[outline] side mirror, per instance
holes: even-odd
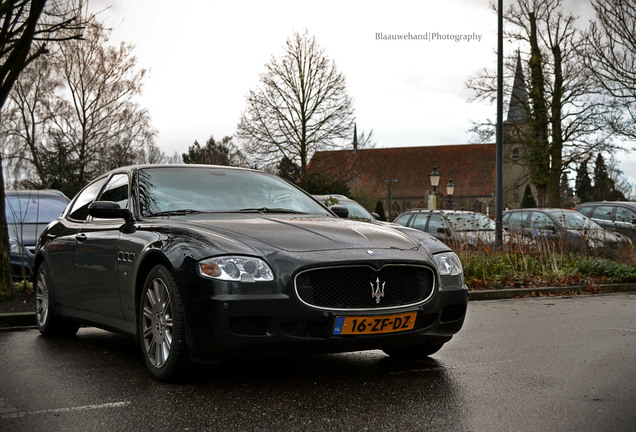
[[[90,215],[96,218],[105,219],[117,219],[122,218],[126,220],[126,222],[132,222],[132,215],[129,209],[125,209],[120,207],[116,202],[108,201],[97,201],[90,204],[88,208],[89,215]]]
[[[554,233],[557,231],[556,226],[553,224],[546,224],[545,229],[550,231]]]
[[[376,220],[380,220],[380,217],[378,213],[374,212],[370,214],[372,215],[372,217]]]
[[[344,206],[338,205],[334,205],[329,207],[331,211],[341,218],[346,218],[349,216],[349,212],[347,208]]]

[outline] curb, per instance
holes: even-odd
[[[568,294],[572,295],[583,294],[600,294],[626,292],[632,292],[636,293],[636,283],[626,283],[622,284],[609,284],[594,286],[574,286],[531,288],[517,288],[490,290],[474,291],[469,291],[469,301],[498,300],[525,297],[537,297]],[[8,313],[0,314],[0,330],[8,328],[21,327],[33,327],[37,326],[35,312],[22,312],[20,313]]]
[[[11,327],[34,327],[37,325],[35,312],[22,312],[18,313],[6,313],[0,314],[0,329]]]
[[[526,288],[516,288],[478,291],[469,291],[469,300],[474,301],[508,299],[522,297],[536,297],[569,294],[573,295],[584,294],[599,294],[625,292],[636,292],[636,283],[623,283],[621,284],[608,284],[592,286],[570,286],[548,287]]]

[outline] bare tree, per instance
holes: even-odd
[[[305,185],[307,164],[312,154],[318,150],[338,147],[343,140],[350,139],[353,128],[353,113],[352,102],[346,91],[345,78],[336,68],[335,62],[329,60],[314,38],[305,31],[302,35],[296,32],[286,43],[284,55],[279,58],[272,57],[261,77],[260,88],[248,92],[247,107],[238,123],[237,137],[243,141],[246,152],[263,163],[272,166],[284,157],[299,163],[301,171],[300,185]]]
[[[586,55],[583,60],[600,87],[604,89],[611,98],[611,103],[620,108],[610,122],[613,131],[631,140],[636,139],[636,0],[592,0],[592,4],[596,12],[596,21],[592,22],[586,38]]]
[[[82,28],[81,16],[84,5],[83,0],[48,0],[9,0],[0,2],[0,116],[11,90],[24,68],[47,51],[49,43],[81,38]],[[9,252],[9,242],[5,212],[3,163],[0,158],[0,286],[8,287],[11,293]]]
[[[560,185],[563,172],[591,152],[610,149],[613,145],[605,120],[610,113],[598,94],[598,86],[590,79],[588,70],[583,66],[583,35],[576,23],[578,18],[563,11],[560,0],[516,0],[504,12],[506,27],[505,35],[509,40],[519,43],[520,55],[526,59],[526,87],[528,91],[528,101],[526,108],[527,127],[521,138],[526,145],[522,157],[532,182],[540,192],[539,205],[560,206]],[[496,93],[495,73],[485,70],[467,80],[467,86],[475,92],[475,100],[493,100]],[[510,66],[516,64],[511,56],[506,63]]]
[[[3,157],[11,171],[15,187],[26,181],[34,184],[38,183],[43,187],[48,187],[46,180],[47,174],[43,152],[46,139],[47,130],[50,126],[52,113],[50,108],[62,83],[56,77],[47,55],[37,59],[26,67],[9,94],[9,98],[0,127],[5,140],[3,148]]]
[[[67,98],[60,99],[53,108],[56,114],[53,118],[55,128],[67,141],[78,164],[78,182],[83,184],[99,172],[129,163],[139,158],[143,149],[153,142],[156,132],[150,127],[150,115],[133,100],[141,93],[142,82],[147,73],[146,69],[138,69],[132,46],[123,42],[117,47],[108,44],[110,32],[94,19],[88,22],[84,40],[70,42],[63,45],[54,57],[57,69],[67,90]]]

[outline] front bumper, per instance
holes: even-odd
[[[285,294],[263,294],[245,295],[227,294],[208,297],[200,297],[191,304],[187,312],[188,346],[192,361],[204,363],[217,361],[223,357],[246,354],[268,354],[299,351],[325,353],[404,347],[420,345],[434,339],[446,341],[461,329],[466,315],[468,291],[463,288],[438,291],[425,303],[415,306],[386,310],[373,310],[348,312],[320,310],[303,304],[296,299]],[[417,311],[417,318],[414,329],[395,333],[356,335],[333,335],[335,316],[373,316],[388,315]]]

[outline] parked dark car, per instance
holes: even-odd
[[[463,244],[474,246],[487,246],[495,243],[496,227],[495,222],[487,216],[478,212],[454,210],[411,209],[401,214],[395,219],[394,223],[423,231],[446,243],[456,246]],[[508,233],[503,233],[505,242],[512,240]]]
[[[352,219],[370,221],[379,219],[376,214],[371,213],[356,201],[345,196],[341,195],[313,195],[313,197],[326,206],[336,205],[345,207],[348,211],[348,218]]]
[[[40,237],[35,258],[37,323],[43,335],[73,335],[83,323],[136,336],[149,371],[158,379],[168,379],[188,371],[191,362],[213,363],[232,355],[306,350],[328,352],[380,349],[395,357],[423,357],[438,351],[462,326],[467,308],[467,292],[459,259],[448,247],[419,231],[339,218],[304,192],[276,176],[253,170],[216,166],[166,165],[129,167],[114,170],[94,180],[75,197],[60,219],[49,226]]]
[[[47,225],[61,215],[70,200],[61,191],[51,190],[6,190],[5,195],[5,209],[10,245],[10,253],[11,271],[13,280],[30,279],[32,261],[37,239]]]
[[[617,232],[627,236],[634,242],[636,241],[636,202],[604,202],[590,202],[578,205],[573,210],[577,211],[590,218],[605,229]]]
[[[505,211],[503,215],[503,226],[511,232],[518,233],[536,240],[550,241],[562,246],[578,249],[617,248],[625,247],[631,245],[630,239],[620,234],[611,232],[604,229],[592,220],[580,213],[575,211],[555,208],[531,208]]]

